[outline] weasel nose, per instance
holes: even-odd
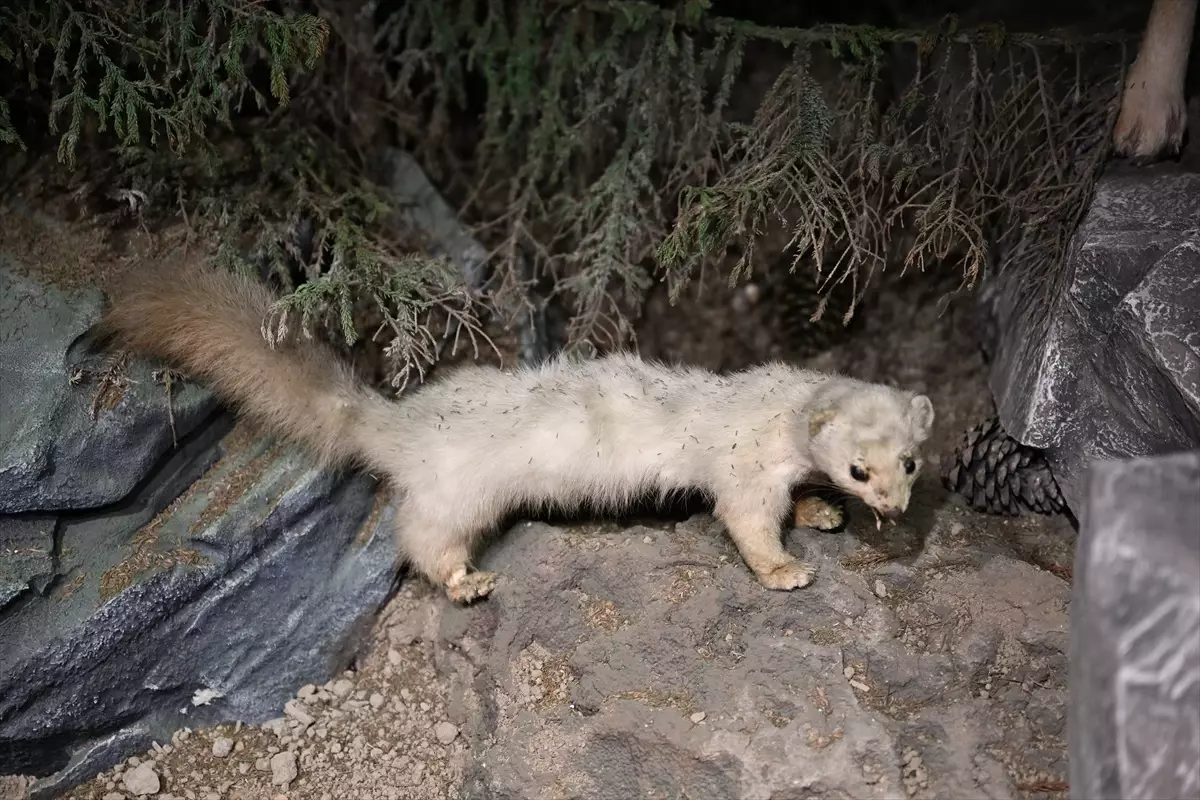
[[[891,506],[879,509],[881,515],[890,520],[897,520],[903,513],[903,508],[896,506]]]

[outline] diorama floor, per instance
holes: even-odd
[[[72,800],[150,797],[198,800],[510,797],[773,797],[784,770],[803,786],[794,797],[1066,797],[1067,606],[1074,533],[1065,518],[1000,518],[972,512],[945,492],[938,476],[965,431],[992,412],[968,292],[943,307],[930,275],[891,280],[867,299],[861,327],[806,364],[928,392],[938,414],[924,469],[907,518],[880,531],[864,508],[850,504],[846,530],[835,533],[790,532],[787,545],[818,565],[816,583],[795,593],[769,593],[757,586],[719,529],[706,514],[571,524],[519,523],[496,543],[487,565],[504,576],[494,597],[472,608],[455,608],[421,581],[407,581],[380,616],[352,670],[322,686],[307,686],[269,724],[188,731],[67,793]],[[674,308],[658,295],[647,306],[638,342],[643,355],[727,369],[787,353],[765,320],[772,287],[730,292],[716,276]]]

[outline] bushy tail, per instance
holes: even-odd
[[[190,376],[204,379],[219,397],[272,432],[309,447],[326,464],[360,462],[354,429],[366,407],[380,401],[356,380],[349,366],[330,348],[317,341],[281,342],[273,349],[261,335],[262,320],[276,297],[264,283],[190,259],[151,270],[132,269],[110,289],[108,307],[97,332],[122,348],[142,356],[162,359]]]

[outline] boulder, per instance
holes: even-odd
[[[1097,463],[1091,472],[1076,559],[1071,640],[1070,782],[1072,797],[1094,800],[1141,800],[1200,797],[1200,450],[1166,456]]]
[[[486,603],[467,609],[445,607],[436,628],[443,667],[453,674],[452,716],[472,748],[465,797],[501,800],[584,797],[594,800],[679,796],[700,800],[836,797],[878,798],[1017,797],[1026,775],[1061,784],[1065,779],[1067,583],[1008,554],[971,546],[956,511],[942,510],[919,556],[891,559],[849,535],[794,531],[789,548],[812,559],[820,571],[814,585],[792,593],[764,590],[746,568],[719,524],[700,514],[667,530],[660,527],[577,529],[522,523],[486,549],[480,565],[502,576]]]
[[[5,770],[41,776],[32,797],[49,797],[151,744],[168,741],[174,729],[229,720],[261,721],[272,717],[301,684],[325,681],[348,662],[360,642],[362,631],[393,588],[395,576],[389,507],[376,498],[374,481],[365,476],[328,473],[312,469],[305,454],[235,428],[223,417],[184,442],[125,501],[93,512],[77,512],[48,521],[54,535],[54,576],[0,612],[0,748],[5,752]],[[8,535],[13,518],[4,518],[0,535]]]
[[[27,247],[22,254],[0,251],[0,643],[0,772],[34,776],[31,797],[52,797],[180,729],[237,720],[254,724],[274,717],[302,684],[324,682],[351,662],[374,615],[396,587],[396,555],[390,529],[394,508],[369,474],[314,470],[309,456],[235,421],[203,386],[173,378],[168,388],[158,365],[97,351],[87,334],[102,312],[103,296],[85,280],[63,285],[33,260],[38,251]],[[394,186],[410,224],[424,227],[430,249],[448,256],[473,280],[483,255],[408,156],[394,153]],[[44,226],[30,239],[38,241],[60,224],[9,206],[7,222]]]
[[[1141,457],[1200,447],[1200,174],[1166,163],[1142,168],[1114,164],[1098,183],[1092,204],[1077,231],[1060,280],[1031,281],[1023,276],[1001,273],[983,292],[992,332],[987,345],[992,355],[990,383],[1004,430],[1023,444],[1044,450],[1068,506],[1078,515],[1086,499],[1086,467],[1092,460]]]
[[[173,445],[173,437],[185,436],[214,412],[217,403],[204,388],[189,383],[176,388],[168,399],[167,388],[154,378],[155,367],[140,362],[126,369],[87,349],[87,334],[102,314],[103,296],[93,288],[66,291],[37,275],[37,265],[19,263],[12,254],[0,252],[0,397],[0,513],[66,511],[103,506],[126,497]]]

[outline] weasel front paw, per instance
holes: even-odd
[[[457,576],[447,583],[446,588],[447,594],[451,600],[461,603],[468,603],[487,596],[495,589],[496,574],[488,572],[470,572],[461,576]]]
[[[794,509],[794,526],[800,528],[810,528],[820,531],[832,531],[838,529],[844,523],[844,517],[841,509],[818,497],[806,497],[797,502]]]
[[[794,559],[770,571],[757,575],[763,586],[769,589],[786,591],[805,587],[813,581],[815,574],[814,568],[810,565],[797,559]]]
[[[1186,110],[1182,95],[1146,86],[1144,81],[1128,85],[1123,96],[1120,113],[1114,129],[1114,149],[1117,156],[1130,158],[1137,166],[1179,154],[1186,126]]]

